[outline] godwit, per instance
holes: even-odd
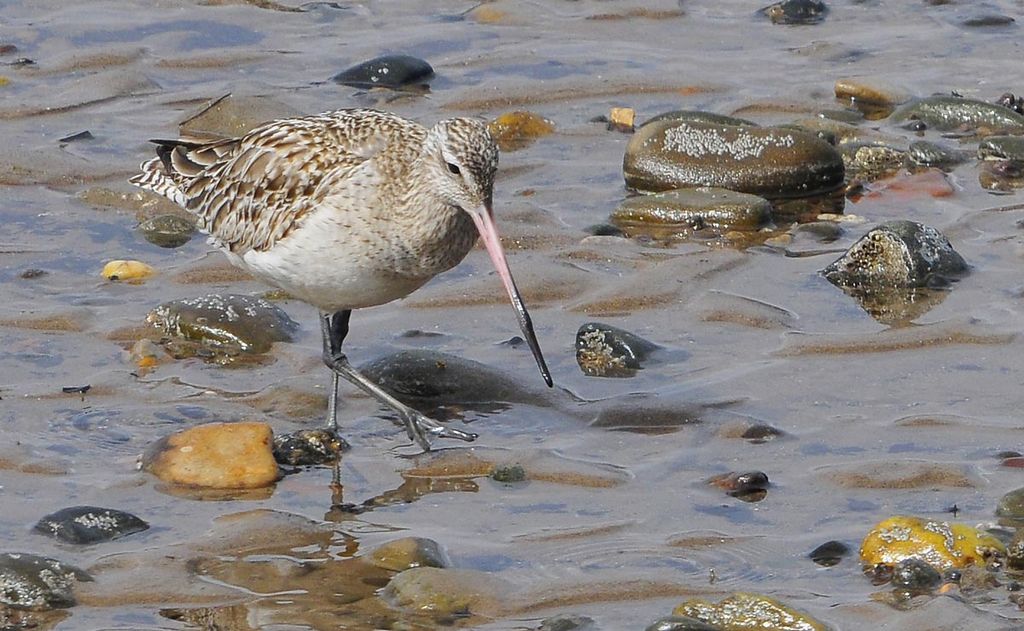
[[[499,152],[484,123],[467,117],[444,120],[429,128],[392,114],[366,109],[347,109],[306,117],[277,120],[260,126],[241,137],[206,143],[156,140],[156,157],[145,162],[130,182],[166,197],[196,216],[198,225],[235,265],[319,309],[324,362],[332,371],[332,393],[329,401],[328,428],[336,432],[339,375],[398,413],[410,438],[429,451],[434,436],[474,441],[476,434],[449,428],[396,400],[351,365],[342,350],[352,310],[382,304],[407,296],[436,275],[457,265],[472,248],[479,234],[516,310],[519,324],[548,387],[553,385],[529,316],[507,264],[492,214],[493,181]]]

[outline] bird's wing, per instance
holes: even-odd
[[[367,117],[378,113],[342,111],[325,115],[276,121],[257,128],[242,137],[202,144],[179,141],[158,141],[157,158],[143,165],[143,174],[132,179],[136,183],[169,197],[197,216],[199,228],[221,245],[238,254],[251,250],[265,251],[293,230],[337,185],[342,184],[389,143],[389,125],[366,125]],[[162,180],[162,190],[151,182]],[[384,123],[391,122],[386,114]]]

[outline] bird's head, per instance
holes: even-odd
[[[485,123],[473,118],[453,118],[438,122],[428,132],[423,156],[434,175],[432,179],[438,194],[451,205],[459,208],[471,217],[479,232],[484,245],[508,293],[521,328],[547,385],[553,385],[550,373],[543,358],[530,318],[510,271],[493,217],[492,200],[494,178],[498,163],[498,148]]]

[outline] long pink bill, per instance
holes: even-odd
[[[553,386],[552,378],[544,359],[528,312],[514,281],[503,250],[493,216],[491,207],[488,205],[474,210],[469,213],[473,219],[483,241],[485,247],[507,291],[517,316],[520,327],[533,354],[545,382],[549,387]]]

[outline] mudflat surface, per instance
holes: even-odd
[[[58,628],[195,628],[166,614],[167,608],[231,607],[238,629],[384,628],[396,620],[431,628],[421,617],[384,607],[350,606],[333,580],[302,581],[300,559],[330,562],[358,556],[399,535],[432,538],[447,548],[456,567],[487,572],[513,586],[476,617],[452,623],[492,629],[535,628],[543,617],[568,612],[591,616],[602,629],[643,628],[690,594],[724,595],[739,590],[769,593],[837,628],[1001,628],[1021,616],[1002,591],[982,605],[941,596],[900,612],[878,603],[854,556],[827,570],[808,561],[807,552],[832,538],[856,547],[873,524],[895,513],[930,517],[989,522],[999,497],[1024,483],[1024,473],[1000,465],[997,453],[1021,448],[1021,210],[992,211],[1021,198],[992,195],[980,187],[976,159],[947,174],[952,193],[938,198],[925,187],[880,186],[843,209],[858,218],[822,254],[794,257],[770,246],[589,237],[585,228],[603,222],[625,196],[621,160],[628,137],[590,121],[615,106],[633,107],[641,120],[671,109],[704,109],[777,124],[845,107],[832,96],[836,79],[865,76],[920,96],[953,92],[990,101],[1022,87],[1019,25],[971,26],[975,14],[1017,15],[1020,3],[834,3],[824,22],[810,26],[775,26],[746,2],[569,1],[470,3],[309,3],[299,12],[281,10],[295,3],[11,0],[0,7],[0,44],[14,44],[0,64],[30,57],[35,65],[1,65],[0,284],[0,539],[5,550],[43,554],[95,570],[98,581]],[[150,209],[125,181],[152,152],[147,139],[176,136],[178,122],[226,93],[268,97],[267,115],[373,105],[428,123],[444,117],[529,110],[552,120],[557,132],[502,157],[494,201],[500,227],[557,385],[545,392],[527,348],[500,343],[518,334],[512,311],[482,249],[407,299],[354,314],[347,349],[356,364],[415,347],[447,352],[500,369],[524,390],[522,399],[497,407],[468,404],[447,411],[481,436],[473,446],[445,443],[442,457],[521,463],[540,474],[525,484],[505,485],[483,478],[416,484],[409,471],[430,465],[372,400],[346,388],[340,412],[351,449],[339,465],[345,502],[395,497],[360,515],[332,511],[331,467],[312,468],[287,476],[264,496],[208,502],[173,495],[135,467],[137,455],[161,435],[204,421],[265,420],[281,433],[318,425],[327,409],[315,309],[295,301],[278,303],[302,326],[295,342],[275,344],[268,361],[230,368],[195,360],[165,361],[141,377],[125,351],[150,309],[167,300],[213,293],[263,293],[269,288],[238,274],[198,236],[175,250],[150,245],[134,228]],[[916,220],[941,229],[971,266],[971,274],[904,320],[879,322],[817,273],[873,224],[894,219]],[[265,508],[322,522],[311,534],[298,527],[231,567],[163,564],[182,548],[228,564],[209,537],[218,517]],[[593,319],[619,326],[666,347],[662,355],[628,380],[587,377],[576,365],[573,346],[577,327]],[[154,526],[149,531],[86,549],[60,545],[29,531],[44,514],[79,503],[129,510]],[[403,52],[427,59],[438,73],[427,96],[368,93],[326,81],[348,66],[386,52]],[[765,500],[747,504],[706,483],[714,474],[757,470],[773,481]],[[144,260],[159,272],[141,284],[110,283],[98,275],[105,262],[119,258]],[[783,435],[759,445],[740,436],[756,423],[773,426]],[[882,120],[859,125],[906,143],[917,137]],[[87,129],[92,139],[59,141]],[[89,384],[84,396],[61,389]]]

